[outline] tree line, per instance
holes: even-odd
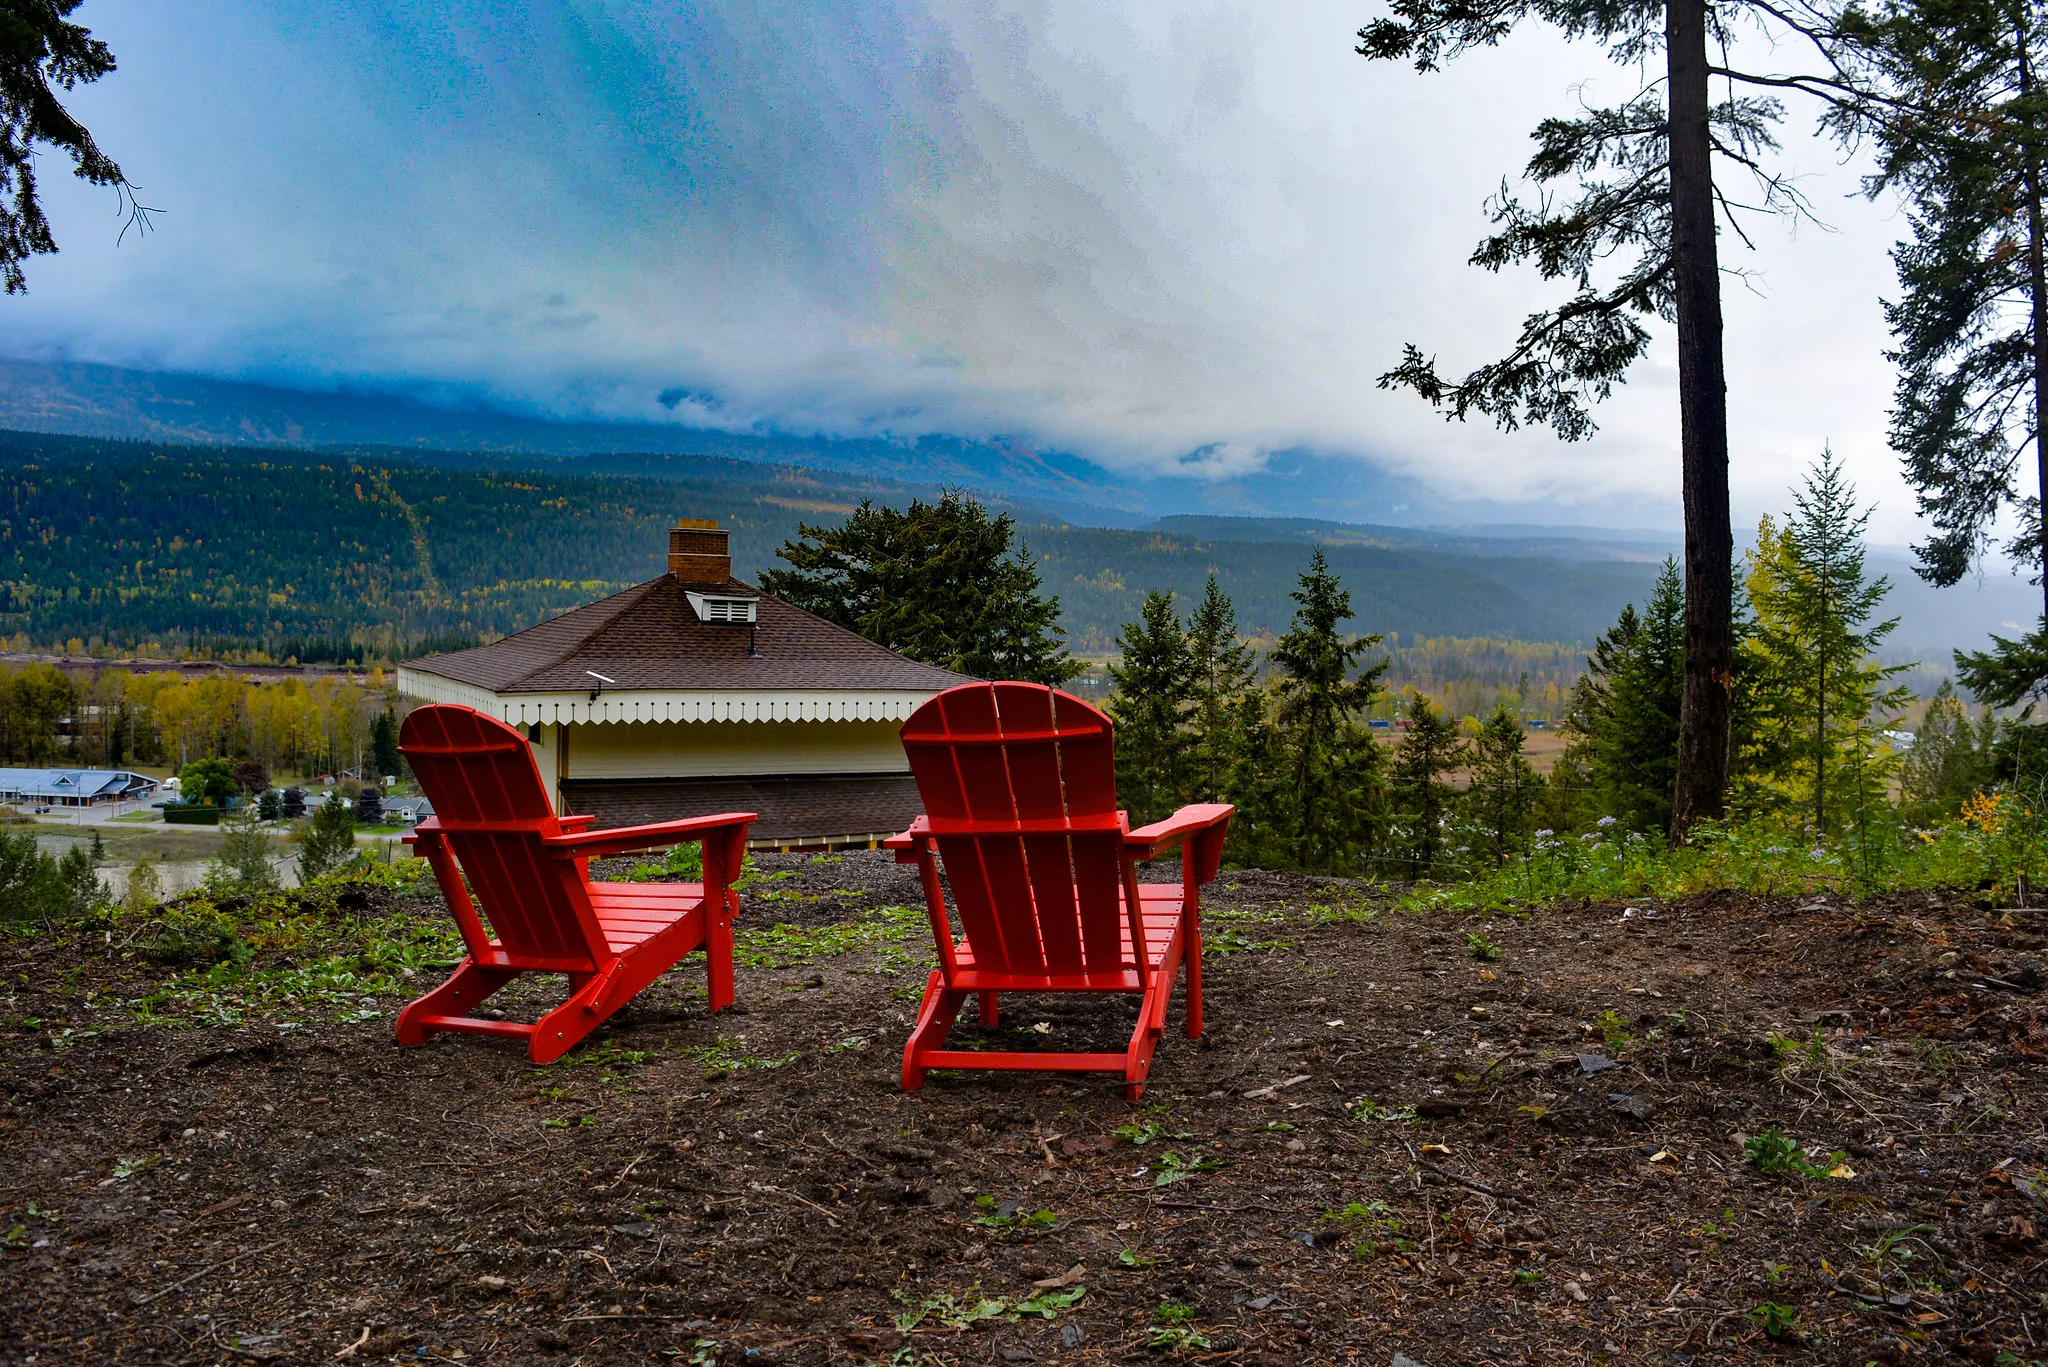
[[[1806,101],[1845,149],[1877,148],[1868,194],[1897,196],[1912,235],[1893,249],[1900,292],[1886,303],[1898,369],[1890,438],[1936,532],[1918,547],[1922,578],[1951,586],[1977,565],[2004,517],[2021,567],[2048,568],[2048,454],[2040,424],[2048,405],[2048,220],[2043,155],[2048,119],[2039,80],[2044,10],[2035,0],[1675,0],[1619,8],[1591,0],[1391,0],[1388,14],[1359,29],[1357,52],[1369,59],[1410,61],[1420,73],[1535,23],[1596,44],[1640,82],[1620,103],[1542,120],[1523,175],[1541,191],[1531,202],[1504,188],[1488,206],[1495,230],[1469,257],[1487,271],[1528,263],[1567,296],[1530,316],[1507,354],[1459,376],[1412,343],[1379,385],[1412,390],[1456,420],[1476,413],[1507,429],[1531,422],[1578,441],[1593,433],[1591,411],[1650,349],[1652,323],[1671,324],[1676,342],[1685,541],[1677,744],[1669,828],[1674,837],[1748,799],[1744,752],[1745,586],[1736,579],[1727,475],[1729,455],[1720,255],[1766,217],[1814,218],[1795,177],[1773,163],[1787,100]],[[2036,632],[1957,659],[1960,673],[1982,697],[2005,704],[2048,692],[2048,614]]]
[[[0,764],[116,768],[132,765],[182,767],[200,760],[249,760],[275,773],[362,772],[395,714],[398,697],[380,668],[360,677],[326,674],[254,682],[224,671],[190,677],[174,672],[138,672],[116,667],[74,672],[44,663],[0,664]]]
[[[1117,722],[1119,790],[1135,822],[1163,816],[1185,801],[1236,803],[1229,856],[1240,863],[1403,878],[1457,876],[1525,854],[1538,839],[1608,827],[1664,839],[1677,797],[1686,654],[1684,579],[1670,560],[1641,608],[1631,604],[1596,642],[1562,719],[1567,746],[1547,776],[1528,762],[1524,721],[1506,703],[1460,724],[1422,693],[1406,695],[1398,732],[1374,734],[1366,719],[1388,699],[1381,638],[1345,632],[1351,601],[1318,551],[1300,576],[1293,625],[1261,663],[1236,631],[1231,602],[1214,581],[1183,617],[1170,594],[1154,593],[1122,633],[1108,709]],[[1731,813],[1813,840],[1953,815],[1974,792],[2047,748],[2030,725],[1996,722],[1987,708],[1975,718],[1946,683],[1934,698],[1916,743],[1890,734],[1911,697],[1875,655],[1896,622],[1880,616],[1889,581],[1867,574],[1863,543],[1868,516],[1829,452],[1813,465],[1786,516],[1761,520],[1753,547],[1733,571],[1737,628],[1731,693]]]

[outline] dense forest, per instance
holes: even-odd
[[[365,450],[337,453],[208,448],[0,432],[0,633],[42,648],[99,641],[114,649],[255,646],[275,658],[377,660],[499,636],[661,572],[667,526],[678,516],[714,516],[732,529],[737,572],[746,577],[769,567],[800,521],[833,521],[866,497],[894,503],[915,492],[910,486],[722,459],[625,455],[578,460]],[[1411,638],[1449,636],[1587,642],[1651,581],[1652,564],[1517,553],[1486,556],[1464,546],[1359,542],[1329,546],[1330,564],[1352,590],[1361,625]],[[1212,573],[1231,591],[1252,637],[1284,631],[1306,542],[1249,520],[1200,519],[1188,530],[1082,528],[1018,509],[1019,529],[1059,606],[1072,647],[1102,656],[1149,589],[1193,597]]]

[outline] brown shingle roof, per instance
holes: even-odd
[[[754,642],[758,655],[748,655],[750,631],[746,625],[702,623],[688,602],[682,584],[667,574],[488,645],[407,662],[406,667],[504,693],[555,692],[589,689],[594,683],[585,670],[608,676],[612,690],[886,690],[939,691],[964,681],[964,676],[907,659],[854,633],[732,579],[719,586],[691,585],[692,591],[759,598]]]

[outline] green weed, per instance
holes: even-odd
[[[797,1051],[775,1058],[754,1055],[747,1052],[739,1042],[720,1036],[712,1045],[683,1048],[680,1053],[699,1062],[710,1076],[717,1076],[749,1070],[772,1070],[785,1066],[800,1056]]]
[[[1171,1128],[1163,1121],[1149,1119],[1140,1122],[1128,1123],[1117,1127],[1111,1131],[1112,1138],[1137,1146],[1142,1146],[1158,1139],[1184,1140],[1192,1137],[1189,1133]]]
[[[1491,963],[1499,961],[1503,953],[1499,946],[1484,932],[1471,932],[1466,935],[1467,946],[1472,957],[1481,962]]]
[[[1818,1167],[1811,1163],[1795,1140],[1776,1127],[1770,1127],[1749,1139],[1744,1146],[1745,1161],[1761,1173],[1781,1178],[1794,1177],[1808,1179],[1825,1178],[1834,1175],[1842,1169],[1846,1156],[1841,1150],[1833,1154],[1827,1168]]]
[[[1797,1336],[1797,1313],[1794,1307],[1766,1301],[1746,1312],[1748,1318],[1757,1324],[1770,1339],[1777,1340]]]
[[[1180,1353],[1195,1350],[1207,1350],[1213,1346],[1211,1340],[1197,1331],[1192,1325],[1197,1313],[1193,1307],[1167,1301],[1156,1309],[1147,1348]]]
[[[782,968],[811,965],[819,960],[861,951],[879,951],[890,966],[906,966],[917,958],[904,952],[905,945],[915,942],[929,946],[929,918],[923,910],[893,905],[865,911],[854,920],[807,928],[781,923],[765,928],[740,927],[735,931],[735,961],[754,968]]]
[[[991,1213],[973,1218],[973,1223],[987,1228],[1030,1230],[1050,1229],[1057,1225],[1057,1215],[1048,1208],[1026,1213],[1014,1203],[1002,1203],[990,1195],[984,1194],[976,1197],[975,1206]]]
[[[1361,1098],[1352,1103],[1348,1109],[1353,1118],[1363,1123],[1383,1122],[1394,1123],[1408,1123],[1417,1119],[1417,1113],[1413,1105],[1388,1106],[1377,1103],[1368,1098]]]
[[[1155,1186],[1162,1187],[1186,1180],[1198,1172],[1216,1169],[1222,1165],[1218,1161],[1204,1158],[1199,1151],[1192,1151],[1184,1157],[1176,1151],[1169,1150],[1161,1154],[1152,1165],[1155,1177]]]
[[[1382,1242],[1395,1251],[1406,1252],[1410,1247],[1408,1240],[1402,1236],[1403,1224],[1385,1203],[1377,1200],[1365,1203],[1352,1202],[1338,1210],[1325,1212],[1323,1219],[1341,1224],[1357,1238],[1353,1251],[1355,1256],[1362,1258],[1375,1257],[1383,1251]]]
[[[1915,1037],[1911,1045],[1915,1060],[1925,1071],[1936,1077],[1946,1076],[1954,1067],[1956,1060],[1956,1049],[1923,1037]]]
[[[1595,1027],[1610,1052],[1618,1054],[1629,1048],[1635,1041],[1635,1037],[1627,1028],[1627,1021],[1614,1010],[1609,1008],[1596,1020]]]
[[[1381,909],[1375,905],[1353,902],[1334,905],[1320,904],[1310,904],[1306,909],[1306,918],[1311,924],[1322,925],[1345,924],[1371,924],[1377,921],[1381,914]]]

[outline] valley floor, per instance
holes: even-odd
[[[938,1074],[917,1094],[897,1090],[900,1048],[932,954],[912,875],[877,855],[769,857],[745,897],[739,1008],[708,1016],[697,965],[678,968],[563,1064],[535,1070],[513,1046],[470,1037],[402,1051],[389,1038],[398,996],[234,1026],[137,1024],[129,1007],[169,973],[131,956],[119,934],[0,941],[0,1362],[952,1363],[1035,1362],[1420,1363],[2029,1363],[2048,1358],[2045,916],[1923,894],[1868,903],[1736,897],[1559,907],[1531,917],[1399,916],[1368,886],[1227,870],[1212,890],[1206,1039],[1182,1038],[1178,1003],[1141,1104],[1108,1079]],[[999,1036],[1008,1047],[1116,1048],[1129,1014],[1119,1003],[1008,999]],[[1774,1129],[1797,1142],[1774,1176],[1745,1162],[1745,1142]],[[433,903],[374,894],[363,917],[441,917]],[[515,1013],[541,1003],[538,985],[505,1003]]]

